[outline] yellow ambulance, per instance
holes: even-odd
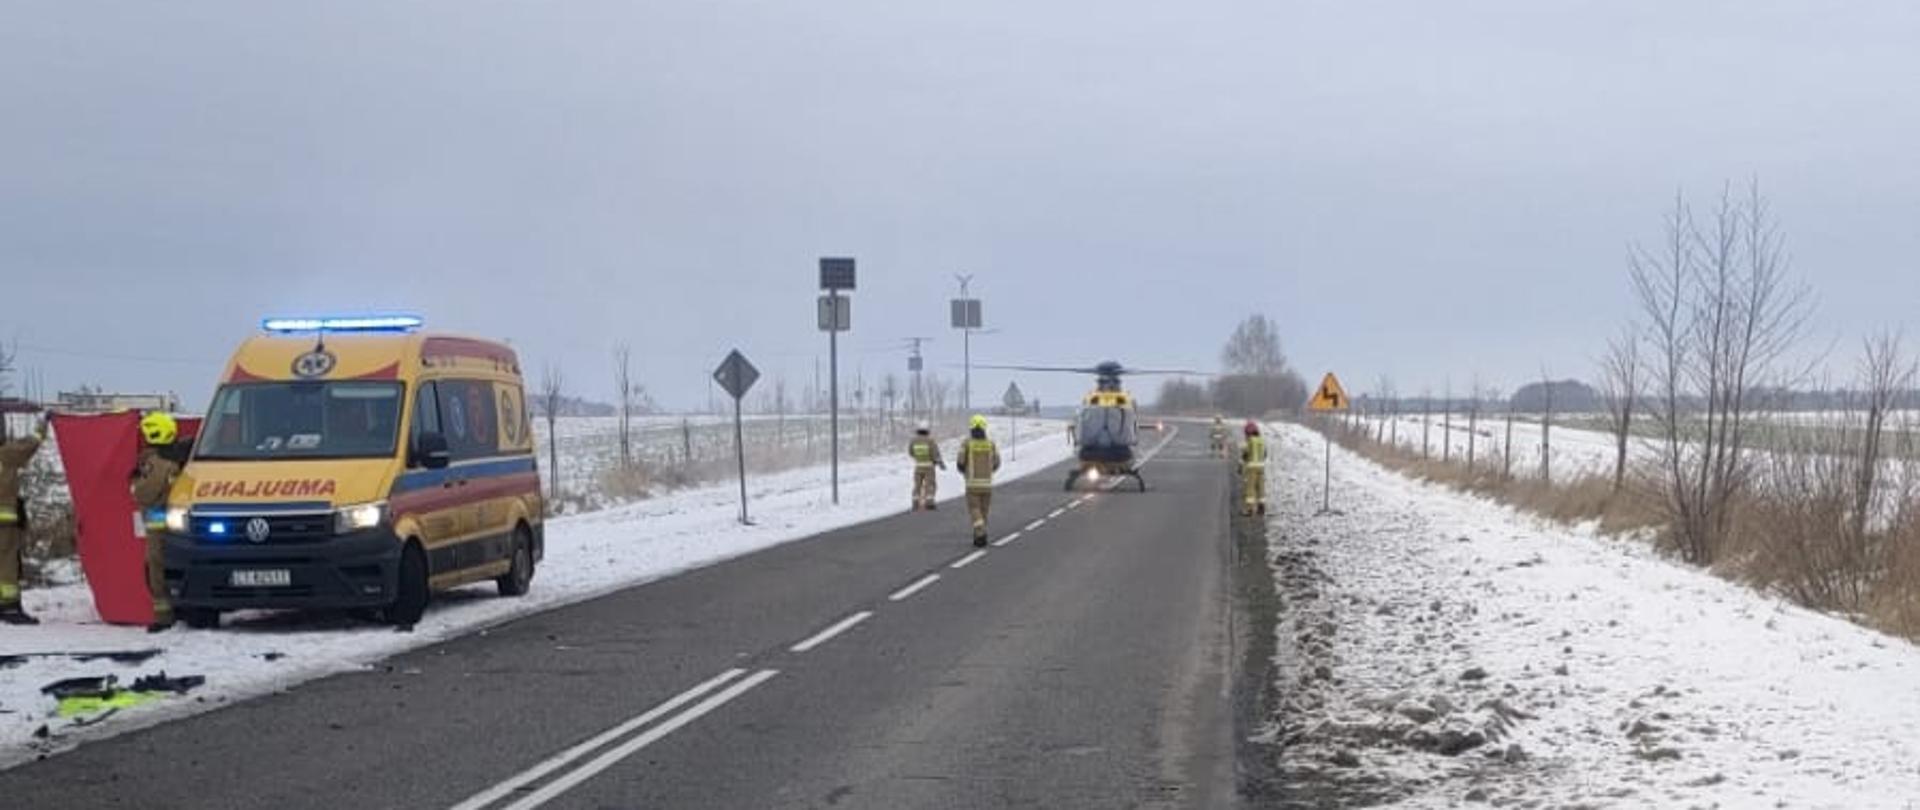
[[[188,461],[171,492],[166,518],[164,572],[177,615],[192,626],[217,627],[222,611],[253,608],[347,608],[379,611],[386,620],[406,626],[419,621],[433,591],[492,579],[505,597],[526,594],[543,549],[543,505],[520,365],[514,351],[503,343],[420,331],[421,321],[408,315],[269,320],[232,355]]]

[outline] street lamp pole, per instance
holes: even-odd
[[[963,411],[971,413],[970,381],[971,377],[970,354],[970,335],[976,325],[970,320],[962,319],[963,341]],[[962,301],[970,300],[969,290],[972,274],[954,274],[960,286],[960,297]]]

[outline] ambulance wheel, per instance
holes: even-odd
[[[175,610],[176,617],[190,628],[201,629],[218,629],[220,622],[220,611],[207,608],[179,608]]]
[[[524,595],[529,592],[531,580],[534,574],[534,564],[532,554],[532,539],[528,530],[523,526],[515,529],[511,565],[508,572],[495,580],[500,595],[504,597],[515,597]]]
[[[417,544],[409,543],[403,550],[399,568],[397,592],[394,601],[387,606],[385,613],[388,622],[401,627],[409,627],[417,623],[423,616],[430,597],[428,564],[425,553]]]

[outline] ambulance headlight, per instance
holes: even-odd
[[[188,511],[186,507],[168,507],[165,512],[165,525],[168,532],[175,534],[186,534],[189,528],[188,517]]]
[[[339,508],[334,513],[335,534],[345,534],[375,528],[383,524],[387,516],[387,502],[375,502]]]

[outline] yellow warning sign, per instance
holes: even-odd
[[[1335,375],[1329,371],[1324,378],[1308,405],[1309,410],[1317,412],[1344,411],[1349,408],[1349,398]]]

